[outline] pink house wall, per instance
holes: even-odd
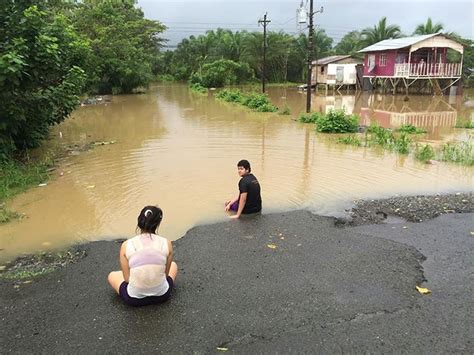
[[[379,77],[384,76],[394,76],[394,67],[397,62],[397,56],[400,55],[400,63],[408,63],[408,49],[399,49],[397,50],[392,50],[373,52],[365,53],[364,64],[364,76],[372,77],[375,76]],[[434,57],[434,53],[441,54],[441,62],[446,64],[447,48],[437,48],[436,52],[432,49],[424,49],[413,52],[411,56],[411,63],[419,63],[422,57],[425,63],[429,63],[428,57],[428,53],[432,53],[435,62],[439,61],[438,56]],[[368,70],[369,68],[368,59],[370,55],[375,55],[375,67],[370,73]],[[385,66],[380,65],[380,59],[382,55],[385,55]]]
[[[375,52],[365,53],[364,66],[364,76],[394,76],[394,66],[396,62],[397,54],[397,50],[391,50],[393,51]],[[375,67],[370,73],[368,70],[369,68],[368,59],[370,55],[375,55]],[[385,55],[385,66],[380,65],[380,59],[382,55]]]

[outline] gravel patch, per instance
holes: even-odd
[[[409,196],[398,196],[386,199],[374,200],[361,200],[355,201],[354,207],[350,210],[346,210],[348,216],[336,219],[336,225],[343,226],[353,226],[384,223],[390,223],[393,216],[399,217],[410,222],[420,222],[432,219],[443,214],[454,213],[467,213],[474,212],[474,192],[465,193],[447,194]]]

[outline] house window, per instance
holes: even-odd
[[[382,66],[386,66],[386,56],[385,54],[381,54],[379,58],[379,65]]]
[[[374,70],[375,66],[375,55],[368,55],[367,63],[368,65],[368,72],[372,72]]]
[[[323,74],[324,74],[324,66],[321,66],[320,73]]]

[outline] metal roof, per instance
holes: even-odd
[[[367,52],[380,51],[394,49],[398,49],[408,47],[419,42],[423,41],[427,39],[442,34],[440,33],[436,33],[434,34],[423,35],[417,36],[405,37],[401,38],[384,40],[367,47],[359,51],[359,53]]]
[[[312,61],[312,65],[324,65],[344,59],[351,57],[351,55],[333,55],[335,56],[330,56],[318,59],[319,60]]]

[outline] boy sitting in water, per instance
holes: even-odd
[[[234,211],[237,213],[229,218],[237,219],[243,214],[248,214],[260,212],[262,207],[262,203],[259,183],[256,177],[251,172],[250,163],[246,160],[240,160],[237,165],[238,169],[238,174],[241,178],[239,182],[239,195],[234,199],[225,203],[225,211]]]

